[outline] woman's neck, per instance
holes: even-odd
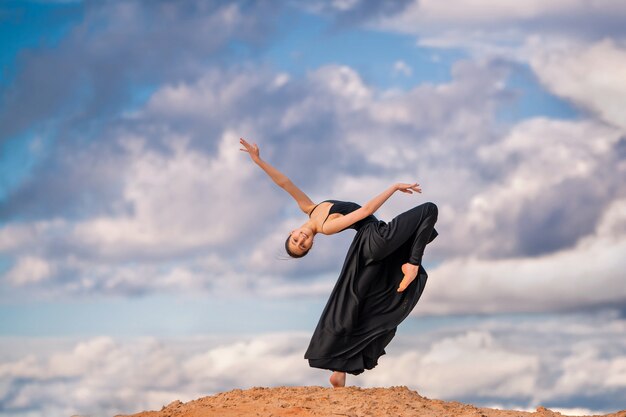
[[[316,223],[313,219],[310,219],[300,227],[311,229],[313,235],[317,234],[318,232],[318,227]]]

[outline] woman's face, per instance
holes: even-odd
[[[313,234],[312,230],[306,227],[301,227],[292,231],[290,235],[289,243],[289,247],[293,254],[301,255],[310,249],[313,243]]]

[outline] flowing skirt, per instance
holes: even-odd
[[[356,375],[377,365],[379,357],[386,353],[384,349],[393,338],[397,327],[409,314],[417,303],[425,287],[428,275],[421,265],[424,249],[437,235],[434,225],[437,219],[437,206],[432,203],[425,203],[397,216],[389,224],[382,221],[372,221],[365,224],[357,231],[346,256],[342,270],[315,330],[305,355],[312,367],[345,372]],[[400,294],[397,289],[403,277],[401,267],[406,261],[419,266],[418,277]]]

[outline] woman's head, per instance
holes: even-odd
[[[299,228],[292,231],[287,238],[285,242],[285,249],[288,255],[294,258],[300,258],[306,255],[312,247],[314,234],[312,230],[305,226]]]

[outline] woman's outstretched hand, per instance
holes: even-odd
[[[250,144],[242,138],[240,138],[240,143],[243,148],[240,148],[241,151],[248,152],[251,158],[254,162],[258,162],[260,159],[260,155],[259,148],[257,144],[252,145]]]
[[[399,191],[406,193],[411,194],[414,192],[421,193],[421,188],[420,188],[418,183],[409,184],[403,183],[396,183],[395,186],[396,190]]]

